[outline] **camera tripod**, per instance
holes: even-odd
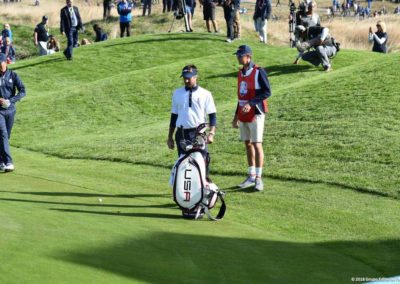
[[[179,20],[183,18],[184,19],[185,29],[186,32],[190,32],[189,24],[188,20],[188,16],[186,10],[186,4],[185,0],[178,0],[178,9],[175,11],[174,12],[173,17],[174,15],[173,20],[170,27],[168,31],[168,33],[170,33],[174,24],[175,20]]]

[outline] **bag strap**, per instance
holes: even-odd
[[[226,206],[224,198],[224,192],[218,191],[217,194],[220,199],[222,203],[221,207],[217,215],[218,216],[213,217],[210,212],[210,211],[207,206],[202,206],[209,219],[216,221],[220,220],[224,217],[226,210]],[[199,210],[197,214],[199,214],[200,210]],[[197,218],[197,215],[196,216]]]

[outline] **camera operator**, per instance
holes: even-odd
[[[295,61],[294,64],[298,64],[300,58],[311,63],[316,66],[323,65],[324,71],[328,72],[331,71],[331,65],[330,58],[333,58],[336,54],[338,49],[336,44],[334,40],[329,33],[329,29],[324,27],[315,26],[307,28],[301,25],[297,25],[295,33],[297,33],[299,39],[296,43],[296,47],[301,54]]]

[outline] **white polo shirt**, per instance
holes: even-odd
[[[216,109],[212,95],[209,91],[199,86],[196,90],[192,92],[192,103],[190,108],[189,105],[189,92],[183,87],[177,89],[173,92],[172,103],[172,110],[171,112],[178,115],[176,127],[181,127],[182,125],[184,129],[192,128],[196,128],[199,124],[207,122],[207,115],[212,113],[216,113]]]

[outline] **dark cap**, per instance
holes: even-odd
[[[48,16],[44,15],[42,18],[42,20],[48,20]]]
[[[197,75],[197,68],[195,66],[191,65],[189,65],[185,66],[182,70],[181,78],[182,77],[187,78],[191,78]]]
[[[7,62],[7,57],[4,53],[0,53],[0,62],[2,63],[3,62]]]
[[[233,54],[239,56],[241,57],[245,55],[252,55],[252,51],[250,47],[246,45],[241,45],[243,46],[239,46],[238,50]]]

